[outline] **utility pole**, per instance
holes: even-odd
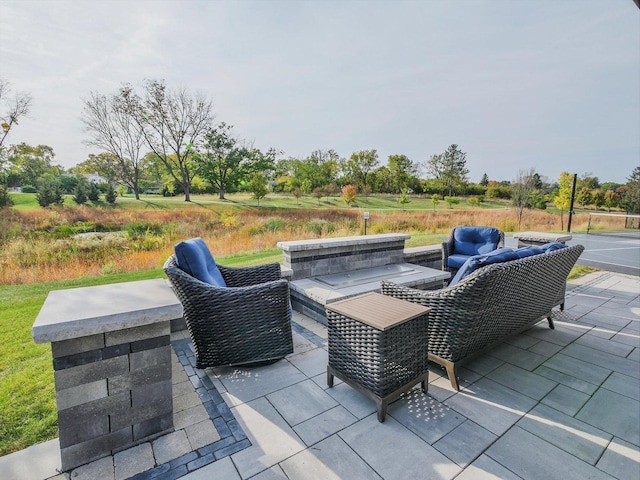
[[[571,198],[570,203],[569,214],[567,232],[570,233],[571,231],[572,218],[574,211],[573,213],[575,194],[576,190],[577,178],[577,174],[574,174],[572,190]]]

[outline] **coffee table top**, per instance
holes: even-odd
[[[326,305],[327,309],[363,323],[377,329],[382,331],[386,330],[415,318],[428,312],[430,308],[414,303],[373,292],[330,303]]]

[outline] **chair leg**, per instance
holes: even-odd
[[[550,330],[551,329],[555,329],[555,327],[551,314],[549,314],[549,316],[547,318]]]

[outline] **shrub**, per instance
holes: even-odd
[[[162,225],[158,222],[136,221],[130,223],[126,225],[126,230],[130,238],[137,239],[149,235],[160,235],[162,232]]]
[[[62,205],[64,201],[63,196],[58,184],[54,181],[50,181],[44,180],[40,185],[36,193],[36,197],[38,204],[42,207],[47,207],[53,205]]]
[[[23,185],[21,191],[22,189],[22,193],[36,193],[37,191],[36,187],[32,185]]]
[[[0,185],[0,209],[11,206],[13,205],[13,201],[7,189],[4,185]]]

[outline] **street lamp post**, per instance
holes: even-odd
[[[370,216],[369,212],[364,211],[364,235],[368,234],[367,233],[367,222]]]

